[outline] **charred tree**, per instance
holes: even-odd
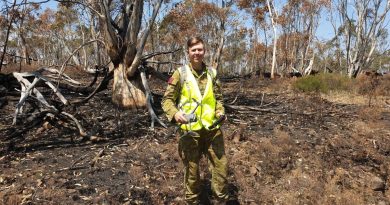
[[[140,0],[128,0],[117,2],[115,7],[113,1],[95,1],[89,0],[88,4],[97,14],[100,33],[103,35],[106,51],[112,62],[112,66],[111,70],[114,70],[114,78],[112,96],[113,103],[122,108],[137,109],[146,107],[147,103],[145,93],[140,76],[140,74],[137,70],[141,63],[141,56],[148,36],[161,4],[162,0],[155,1],[153,13],[146,28],[140,36],[144,1]],[[116,8],[121,8],[116,13],[112,10]]]

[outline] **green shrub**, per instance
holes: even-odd
[[[352,80],[346,76],[338,74],[318,74],[320,75],[310,76],[306,76],[298,79],[294,82],[293,87],[298,90],[304,92],[327,93],[330,91],[347,91],[351,89],[351,86]]]

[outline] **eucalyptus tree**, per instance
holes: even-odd
[[[98,29],[102,36],[106,51],[112,63],[112,65],[110,69],[113,73],[114,80],[113,84],[112,97],[113,102],[120,107],[134,109],[144,108],[147,104],[147,99],[144,93],[145,89],[142,83],[139,68],[142,62],[142,55],[146,41],[152,26],[163,0],[146,1],[147,4],[153,5],[153,13],[149,16],[145,16],[144,9],[145,0],[75,0],[73,1],[61,1],[66,4],[75,3],[83,5],[88,8],[93,12],[97,19]],[[145,23],[144,19],[148,19]]]
[[[272,55],[271,74],[271,78],[274,78],[274,76],[277,64],[277,48],[278,34],[277,30],[278,24],[277,20],[279,15],[274,5],[274,0],[239,0],[238,2],[239,8],[243,9],[250,12],[252,16],[254,23],[255,21],[253,30],[255,31],[254,39],[252,43],[254,47],[257,43],[257,24],[264,28],[263,29],[266,35],[267,31],[268,25],[271,25],[273,29],[273,50]],[[255,51],[255,49],[252,50]]]
[[[289,61],[284,65],[289,67],[295,71],[299,71],[301,74],[306,75],[310,74],[313,67],[314,60],[316,55],[315,49],[316,38],[315,34],[318,27],[321,14],[321,10],[325,7],[329,7],[331,1],[327,0],[304,0],[296,1],[292,0],[287,2],[283,9],[283,13],[281,13],[281,20],[280,20],[283,32],[285,36],[283,46],[285,54],[284,56],[290,56]]]
[[[163,43],[169,44],[184,45],[189,36],[201,36],[207,43],[207,59],[213,67],[217,68],[220,64],[223,48],[225,44],[226,27],[230,26],[233,15],[231,7],[234,2],[223,0],[221,2],[217,1],[211,1],[185,0],[175,5],[163,19],[160,24],[160,32],[166,33],[161,39]],[[183,49],[183,56],[186,49]]]
[[[270,17],[271,22],[273,29],[274,36],[273,43],[273,53],[271,71],[271,78],[273,78],[275,77],[276,61],[276,57],[277,39],[277,24],[276,19],[278,18],[278,14],[274,6],[273,0],[267,0],[267,5]]]
[[[82,136],[89,136],[83,130],[80,123],[73,115],[62,110],[66,106],[71,105],[75,106],[87,102],[94,94],[108,87],[108,83],[113,77],[112,100],[117,106],[125,108],[136,109],[147,107],[152,119],[152,128],[156,119],[161,124],[165,126],[157,117],[152,108],[151,92],[147,83],[145,72],[147,65],[144,64],[145,60],[154,54],[142,56],[145,44],[151,28],[159,10],[162,0],[151,1],[137,0],[74,0],[66,1],[60,1],[60,7],[66,9],[71,9],[73,4],[81,5],[93,12],[98,31],[101,35],[101,39],[92,39],[86,43],[91,43],[98,41],[104,44],[106,52],[110,59],[111,63],[110,70],[101,81],[97,87],[83,86],[78,82],[72,79],[64,73],[67,63],[75,53],[82,49],[85,43],[81,45],[72,52],[62,64],[61,70],[45,67],[39,69],[35,72],[29,73],[24,73],[12,72],[14,78],[19,82],[22,87],[21,97],[16,109],[13,124],[15,124],[24,104],[29,96],[33,96],[40,104],[55,116],[61,115],[66,116],[74,121],[78,127]],[[39,81],[44,81],[47,86],[52,89],[55,95],[61,100],[62,104],[56,106],[49,102],[38,89]],[[54,12],[47,11],[40,19],[42,27],[44,21],[51,22],[47,28],[57,27],[61,30],[63,27],[62,22],[66,24],[66,20],[60,21],[52,15]],[[86,98],[81,99],[68,100],[63,96],[59,88],[89,94]],[[153,9],[153,13],[149,16],[144,14],[144,4],[152,5]],[[73,18],[69,23],[70,29],[77,32],[77,24]],[[83,24],[79,24],[82,29],[86,30]],[[41,109],[40,116],[46,114]],[[52,81],[57,81],[56,87]]]
[[[64,27],[59,25],[63,24],[59,20],[57,12],[54,9],[47,8],[39,15],[35,25],[36,31],[35,29],[34,43],[35,49],[39,56],[38,60],[41,60],[41,65],[56,65],[60,64],[61,59],[63,59],[62,50],[58,38],[57,33],[63,32],[59,30]]]
[[[390,1],[386,0],[353,0],[349,1],[341,0],[335,0],[334,2],[338,9],[338,14],[340,17],[340,26],[339,30],[343,38],[347,65],[347,72],[349,77],[356,77],[359,72],[363,69],[369,67],[373,60],[373,55],[381,43],[380,39],[384,40],[384,35],[387,35],[386,29],[390,7]]]
[[[6,28],[5,35],[4,44],[1,46],[3,47],[0,60],[0,71],[1,71],[4,61],[6,55],[9,38],[11,31],[12,25],[16,17],[15,13],[14,12],[16,5],[16,0],[14,0],[12,4],[10,5],[9,6],[7,1],[3,1],[5,6],[4,11],[3,17],[0,19],[2,20],[0,23],[5,26],[2,28]]]

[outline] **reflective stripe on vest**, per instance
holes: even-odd
[[[180,78],[183,78],[181,88],[181,93],[179,103],[179,107],[184,113],[189,114],[194,110],[198,103],[200,103],[196,110],[194,112],[197,118],[195,122],[180,125],[181,129],[186,130],[200,130],[203,126],[206,130],[210,126],[216,121],[215,116],[216,101],[213,90],[213,79],[216,74],[216,69],[207,69],[207,83],[204,92],[203,96],[202,96],[196,80],[189,66],[187,64],[186,66],[179,68]],[[218,125],[215,129],[219,128]]]

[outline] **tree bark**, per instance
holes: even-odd
[[[277,14],[271,6],[270,0],[267,0],[268,10],[269,8],[270,18],[272,23],[274,35],[273,44],[273,55],[271,71],[271,76],[272,80],[275,76],[274,76],[276,64],[276,59],[277,41],[277,36],[276,23],[274,19],[275,18],[273,13]]]
[[[16,0],[14,0],[14,1],[11,8],[8,11],[7,15],[8,15],[10,19],[9,20],[9,24],[7,25],[7,29],[5,41],[4,45],[3,50],[0,61],[0,71],[1,71],[5,55],[6,55],[7,47],[10,33],[13,21],[14,21],[14,15],[11,15],[10,12],[14,8],[16,4]]]
[[[146,97],[143,91],[142,87],[142,83],[139,74],[129,80],[126,74],[127,67],[122,63],[115,68],[114,73],[113,91],[112,98],[113,103],[122,108],[128,108],[136,110],[137,109],[142,109],[146,107]]]
[[[119,107],[133,109],[140,109],[146,107],[146,98],[138,69],[142,63],[142,54],[148,36],[163,0],[154,1],[153,13],[141,36],[139,34],[141,27],[144,1],[140,0],[128,0],[120,2],[121,8],[118,12],[118,16],[114,18],[111,11],[114,3],[111,1],[95,1],[89,0],[89,4],[93,10],[99,17],[99,29],[104,39],[106,51],[112,62],[114,71],[114,77],[112,99],[113,103]]]
[[[96,64],[94,65],[101,66],[101,61],[100,48],[98,42],[95,42],[93,45],[95,54],[96,56],[95,55],[96,60]],[[95,18],[92,16],[94,15],[91,15],[90,20],[91,21],[90,30],[92,37],[93,38],[97,39],[98,37],[96,30],[96,29],[95,25],[96,27]]]
[[[213,62],[213,66],[216,70],[219,67],[220,61],[221,58],[224,45],[224,43],[225,37],[224,39],[225,33],[225,25],[224,27],[225,22],[221,22],[220,27],[220,31],[219,36],[220,40],[218,44],[218,47],[214,55]]]
[[[381,32],[385,27],[385,20],[387,15],[390,10],[390,6],[389,1],[381,0],[369,1],[371,0],[356,0],[352,1],[352,4],[348,4],[344,1],[339,0],[339,12],[344,28],[344,40],[346,45],[347,69],[348,76],[352,78],[357,76],[358,73],[363,69],[369,67],[373,60],[373,53],[376,47],[380,45],[379,39],[382,34]],[[356,12],[356,20],[352,23],[353,20],[348,11],[353,8]]]

